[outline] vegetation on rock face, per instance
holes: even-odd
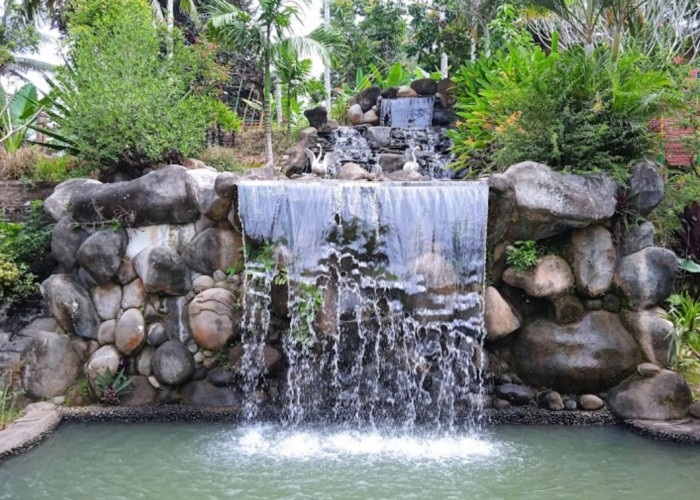
[[[673,295],[668,299],[669,307],[665,317],[673,324],[673,329],[670,335],[670,346],[669,367],[684,374],[692,384],[700,383],[700,300],[694,299],[687,291],[680,294]]]
[[[12,370],[4,372],[0,372],[0,430],[4,429],[9,423],[18,418],[21,414],[21,410],[17,404],[17,398],[22,394]]]
[[[530,269],[536,265],[539,252],[535,241],[531,240],[525,241],[516,241],[512,246],[507,249],[506,258],[507,265],[520,272]]]

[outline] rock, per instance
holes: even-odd
[[[570,269],[566,261],[557,256],[551,255],[547,255],[537,259],[537,262],[534,268],[523,271],[517,271],[513,268],[509,268],[504,271],[502,278],[505,282],[513,286],[523,289],[529,295],[535,297],[555,297],[562,294],[574,285],[574,279]]]
[[[146,337],[145,321],[140,310],[135,308],[127,310],[118,318],[115,329],[115,344],[118,350],[128,357],[138,351],[145,341]]]
[[[137,278],[136,272],[133,267],[133,261],[130,259],[124,258],[116,274],[116,279],[119,284],[124,285],[128,284]]]
[[[158,347],[155,351],[152,360],[152,369],[159,382],[169,385],[179,385],[189,380],[194,371],[194,361],[192,355],[182,343],[170,339]]]
[[[78,356],[80,362],[82,363],[86,362],[91,355],[100,347],[98,342],[94,340],[88,340],[78,337],[71,337],[70,339],[71,345],[74,351]]]
[[[484,319],[487,336],[487,341],[494,341],[506,336],[519,328],[521,324],[519,319],[514,313],[510,306],[502,297],[496,288],[490,286],[486,288],[484,298],[485,304]]]
[[[56,396],[51,399],[51,403],[58,406],[61,406],[65,404],[66,400],[65,396]]]
[[[396,96],[396,97],[400,98],[413,97],[418,97],[418,93],[413,89],[408,86],[401,86],[397,89]]]
[[[607,294],[603,297],[602,304],[602,308],[609,312],[616,313],[620,312],[621,308],[621,302],[619,298],[615,295],[611,294]]]
[[[396,182],[426,181],[430,181],[430,178],[422,175],[418,172],[410,170],[399,170],[386,175],[386,178]]]
[[[71,197],[71,212],[74,219],[79,222],[95,222],[99,223],[117,221],[124,226],[140,226],[154,224],[182,224],[196,221],[200,216],[195,197],[196,185],[183,166],[170,166],[163,169],[155,170],[141,177],[130,181],[107,184],[86,184]]]
[[[152,346],[158,346],[165,342],[168,338],[164,328],[161,323],[156,323],[150,325],[148,329],[147,338],[147,343]]]
[[[207,377],[207,381],[213,385],[219,387],[224,387],[232,385],[234,381],[234,374],[230,371],[226,370],[221,367],[216,367],[208,372]]]
[[[591,394],[585,394],[580,397],[580,405],[583,410],[590,411],[594,411],[603,408],[605,404],[603,400],[599,397],[595,395]]]
[[[595,225],[573,231],[571,239],[573,259],[573,271],[577,288],[587,296],[594,297],[602,295],[611,285],[615,269],[617,255],[610,232],[600,225]]]
[[[112,319],[104,322],[100,324],[98,331],[97,340],[100,345],[114,344],[115,340],[115,336],[116,320]]]
[[[355,104],[350,106],[347,113],[348,118],[349,122],[353,125],[361,125],[364,112],[359,104]]]
[[[90,293],[94,307],[99,317],[104,320],[114,319],[117,315],[121,304],[122,296],[122,290],[120,286],[113,283],[106,283],[106,284],[93,288]]]
[[[373,110],[371,109],[363,113],[362,120],[362,124],[371,126],[375,125],[379,125],[380,121],[378,114]]]
[[[568,293],[554,298],[553,297],[552,302],[554,306],[555,313],[554,315],[556,323],[563,325],[580,321],[584,315],[586,311],[581,301],[573,294]]]
[[[499,397],[508,401],[515,406],[521,406],[526,404],[537,395],[535,391],[529,387],[512,383],[510,384],[506,384],[499,386],[496,390],[496,395]]]
[[[107,345],[98,349],[89,359],[85,367],[85,373],[92,389],[93,393],[97,394],[97,380],[108,372],[115,375],[119,369],[120,359],[120,355],[116,348],[112,345]]]
[[[81,370],[80,358],[73,348],[69,336],[47,331],[32,331],[31,338],[22,355],[22,385],[28,396],[34,399],[43,399],[61,395],[72,385],[76,382]]]
[[[193,280],[192,285],[194,293],[199,293],[207,289],[214,287],[214,280],[210,276],[204,275],[200,275]]]
[[[658,366],[652,363],[646,362],[638,365],[636,370],[637,374],[643,377],[653,377],[659,374],[662,369]]]
[[[422,78],[411,82],[410,87],[412,89],[419,95],[424,96],[431,96],[435,95],[438,89],[438,85],[436,81],[431,78]]]
[[[654,227],[652,223],[648,221],[646,221],[640,224],[632,226],[624,236],[619,246],[618,251],[621,257],[637,252],[648,247],[654,246]]]
[[[559,325],[545,319],[538,319],[524,326],[517,335],[513,336],[512,359],[513,367],[530,385],[549,387],[562,392],[583,393],[587,392],[595,393],[613,386],[625,377],[633,372],[642,359],[642,354],[632,337],[622,325],[617,315],[602,311],[596,311],[587,313],[580,322],[566,325]]]
[[[668,370],[662,370],[658,375],[648,378],[637,375],[631,376],[609,392],[608,406],[616,416],[626,419],[672,420],[684,418],[687,414],[687,410],[692,401],[691,391],[684,378],[680,375]]]
[[[218,196],[215,190],[215,184],[218,172],[207,169],[188,170],[188,174],[195,182],[196,188],[194,192],[195,199],[200,213],[210,220],[220,220],[225,219],[231,206],[231,199]]]
[[[437,84],[437,96],[439,101],[443,108],[448,109],[452,107],[455,104],[456,100],[454,96],[454,90],[455,86],[453,81],[448,78],[440,80]]]
[[[165,224],[126,229],[129,240],[126,251],[126,259],[133,259],[142,251],[151,247],[167,247],[180,254],[191,242],[197,234],[197,223],[191,223],[189,224],[175,225]]]
[[[150,375],[152,376],[147,377],[148,381],[149,381],[150,385],[156,389],[160,389],[162,387],[158,381],[158,380],[154,375]]]
[[[147,295],[142,279],[136,279],[123,287],[122,292],[121,308],[125,310],[131,308],[140,308],[146,301]]]
[[[77,267],[77,256],[78,250],[82,244],[89,236],[88,232],[77,225],[71,217],[66,216],[60,219],[54,228],[51,238],[51,253],[55,260],[60,264],[64,271],[71,272]]]
[[[317,107],[304,111],[305,116],[309,122],[310,127],[314,127],[315,129],[320,130],[324,128],[327,122],[328,118],[328,114],[326,108],[323,106],[317,106]]]
[[[497,410],[505,410],[511,407],[511,405],[509,401],[502,399],[498,397],[494,396],[492,404],[493,408]]]
[[[366,89],[361,92],[356,98],[357,103],[360,107],[363,113],[368,111],[377,104],[377,100],[381,94],[381,90],[378,86],[374,86]]]
[[[381,167],[383,172],[387,174],[401,170],[406,162],[406,157],[402,155],[390,153],[384,153],[379,156],[379,164]]]
[[[656,165],[652,162],[648,161],[644,161],[636,164],[630,169],[630,177],[629,182],[631,193],[635,196],[632,200],[633,207],[643,216],[648,215],[660,202],[664,194],[664,183]]]
[[[127,406],[136,406],[152,404],[158,399],[158,392],[149,382],[146,376],[137,375],[132,377],[130,386],[124,394],[120,396],[120,404]]]
[[[230,172],[222,172],[216,177],[214,189],[219,196],[226,199],[234,199],[237,192],[237,183],[241,180],[241,176],[238,174]]]
[[[49,310],[52,316],[63,330],[74,333],[84,338],[93,339],[97,338],[100,321],[92,302],[86,290],[76,283],[75,284],[67,274],[54,274],[41,284],[41,292],[48,304]]]
[[[357,164],[356,163],[348,162],[341,167],[336,174],[335,179],[340,180],[368,180],[372,178],[371,174]]]
[[[282,355],[279,350],[267,344],[265,344],[262,351],[261,358],[266,374],[273,375],[278,371],[281,366]],[[229,363],[237,373],[241,374],[241,363],[245,353],[244,348],[240,343],[229,350],[228,357]],[[261,354],[251,353],[248,356],[255,356]]]
[[[577,410],[577,404],[575,400],[573,399],[568,399],[564,404],[564,406],[565,410],[569,411],[573,411]]]
[[[204,291],[197,295],[189,304],[189,322],[193,337],[198,345],[205,349],[218,350],[224,348],[229,341],[237,334],[237,326],[234,316],[235,298],[230,291],[220,288],[213,288]]]
[[[59,221],[61,218],[70,213],[70,202],[73,194],[81,191],[86,184],[101,184],[99,181],[81,178],[70,179],[57,185],[54,189],[53,193],[44,201],[44,211],[52,217],[54,221]]]
[[[171,388],[164,388],[159,394],[158,399],[160,403],[165,404],[180,404],[183,399],[182,395],[177,391]]]
[[[640,346],[645,359],[650,362],[662,367],[666,367],[668,362],[669,354],[669,336],[673,329],[673,324],[668,320],[664,318],[664,311],[660,308],[654,308],[649,310],[628,313],[622,316],[623,323],[632,334]]]
[[[432,123],[433,126],[438,126],[445,127],[449,126],[452,122],[454,118],[453,112],[449,109],[445,109],[440,106],[437,102],[433,110]]]
[[[280,163],[281,163],[281,171],[286,177],[290,178],[294,175],[299,175],[309,171],[310,168],[308,156],[306,152],[306,147],[296,145],[296,146],[289,148],[285,151]]]
[[[190,289],[190,278],[185,259],[167,247],[149,247],[140,252],[134,259],[134,269],[143,282],[145,290],[149,293],[161,293],[169,295],[185,295]]]
[[[146,377],[151,376],[152,372],[152,360],[155,348],[151,346],[145,346],[138,355],[136,362],[136,369],[139,374]]]
[[[560,411],[564,409],[564,404],[562,400],[561,396],[558,392],[554,391],[546,391],[541,393],[537,395],[537,400],[540,407],[547,409],[551,411]]]
[[[206,164],[202,161],[198,159],[194,158],[185,158],[182,163],[182,166],[189,170],[197,170],[201,169],[202,170],[207,169]]]
[[[219,270],[214,271],[212,277],[215,282],[219,282],[224,281],[227,279],[227,275],[224,271],[219,269]]]
[[[694,417],[692,418],[700,419],[700,401],[694,401],[688,408],[688,412],[689,416]]]
[[[391,143],[391,127],[378,127],[371,127],[366,130],[363,135],[370,146],[375,149],[379,149],[389,147]],[[380,164],[381,162],[381,155],[380,157]]]
[[[534,162],[524,162],[512,166],[498,177],[504,177],[505,183],[512,186],[515,206],[513,215],[504,213],[500,215],[510,221],[507,231],[508,238],[512,241],[548,238],[572,229],[603,223],[613,215],[615,210],[617,184],[612,180],[600,175],[584,176],[561,174],[555,172],[548,167]],[[492,180],[490,185],[498,181]]]
[[[647,247],[647,248],[621,258],[618,262],[614,278],[615,284],[621,289],[628,301],[630,307],[636,310],[644,309],[660,303],[668,297],[673,291],[673,285],[677,270],[677,256],[670,250],[658,247]]]
[[[216,270],[225,270],[241,262],[243,258],[242,253],[243,242],[240,234],[232,230],[211,228],[205,230],[194,238],[191,244],[183,254],[189,267],[200,273],[210,275]]]
[[[225,387],[217,387],[203,380],[188,383],[182,390],[183,404],[202,407],[218,407],[235,406],[239,404],[239,399],[231,388]]]

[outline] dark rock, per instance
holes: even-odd
[[[577,410],[577,404],[575,400],[573,399],[568,399],[564,404],[564,406],[565,410],[569,411],[573,411]]]
[[[86,290],[71,280],[70,276],[63,274],[54,274],[42,283],[41,288],[42,294],[47,303],[52,316],[65,331],[74,333],[84,338],[96,339],[100,324],[100,319]]]
[[[389,153],[384,153],[379,156],[379,165],[382,167],[382,171],[387,174],[401,170],[406,162],[406,158],[404,155]]]
[[[391,86],[393,87],[389,87],[381,92],[381,98],[384,99],[393,99],[397,97],[397,92],[398,94],[399,87]]]
[[[233,406],[237,405],[239,401],[233,389],[222,387],[216,387],[204,381],[194,381],[186,385],[182,390],[183,404],[205,407],[216,407]]]
[[[509,401],[502,399],[498,397],[494,397],[493,400],[492,405],[494,409],[499,410],[503,410],[507,409],[511,407],[511,403]]]
[[[185,295],[191,287],[190,276],[187,268],[185,259],[168,247],[147,247],[134,258],[134,269],[142,281],[145,289],[148,293],[161,293],[169,295]]]
[[[200,216],[195,197],[196,183],[182,166],[169,166],[130,181],[107,184],[86,184],[71,197],[71,212],[74,219],[79,222],[91,222],[102,223],[116,220],[122,225],[131,227],[160,224],[183,224],[196,221]]]
[[[602,303],[602,308],[609,312],[616,313],[620,312],[621,308],[622,308],[621,301],[616,295],[610,294],[606,294],[603,298]]]
[[[450,109],[446,109],[436,105],[433,110],[432,123],[433,126],[440,126],[445,127],[449,126],[452,122],[454,118],[454,113]]]
[[[548,167],[534,162],[525,162],[510,167],[502,176],[512,185],[516,207],[508,228],[507,234],[512,241],[533,239],[537,240],[563,233],[571,229],[603,223],[614,214],[616,202],[615,197],[617,186],[613,180],[599,175],[584,176],[561,174],[555,172]]]
[[[700,419],[700,401],[694,401],[688,408],[688,412],[689,416],[694,417],[692,418]]]
[[[455,104],[456,100],[454,96],[454,90],[455,86],[453,81],[448,78],[440,80],[437,84],[437,91],[440,104],[444,108],[451,108]]]
[[[77,257],[78,250],[84,241],[88,238],[89,234],[86,230],[81,228],[71,217],[66,216],[61,218],[54,228],[51,239],[51,253],[54,258],[66,272],[71,272],[78,266]]]
[[[315,127],[318,131],[325,127],[328,119],[328,114],[326,108],[323,106],[317,106],[317,107],[303,111],[305,116],[309,122],[310,127]]]
[[[138,277],[133,267],[133,260],[126,258],[124,258],[116,274],[116,278],[117,282],[121,285],[126,285],[130,283]]]
[[[208,374],[208,370],[202,365],[196,365],[195,368],[193,375],[191,376],[191,380],[195,381],[198,380],[202,380],[206,378]]]
[[[512,379],[509,375],[505,374],[501,374],[498,379],[498,383],[502,385],[504,384],[508,384],[512,383]]]
[[[207,377],[208,382],[215,386],[219,387],[223,387],[232,385],[234,381],[234,374],[231,372],[221,367],[216,367],[208,372]]]
[[[654,227],[652,223],[648,221],[646,221],[641,224],[632,226],[624,236],[618,250],[620,257],[625,256],[639,251],[648,247],[654,246]]]
[[[510,374],[510,377],[513,384],[521,385],[525,385],[523,381],[518,375],[514,374]]]
[[[580,300],[573,294],[566,294],[552,299],[555,311],[555,321],[559,324],[563,325],[580,321],[586,312],[584,307]]]
[[[120,404],[127,406],[138,406],[152,404],[158,399],[158,391],[151,385],[146,376],[137,375],[131,378],[131,384],[128,390],[120,398]]]
[[[660,202],[663,197],[664,191],[664,183],[656,165],[648,160],[634,165],[631,169],[629,183],[631,192],[635,196],[632,201],[633,207],[643,216],[648,215]]]
[[[44,202],[44,211],[52,217],[54,221],[58,221],[70,212],[71,199],[74,193],[80,192],[86,184],[93,184],[100,185],[100,181],[82,178],[74,178],[61,183],[55,187],[53,193]]]
[[[410,87],[415,90],[418,95],[425,96],[430,96],[435,95],[438,89],[438,85],[436,81],[431,78],[424,78],[412,81]]]
[[[604,311],[589,312],[580,322],[566,325],[559,325],[544,319],[538,319],[527,325],[513,338],[512,361],[515,369],[532,385],[550,387],[559,391],[579,393],[589,392],[594,393],[613,386],[632,372],[642,360],[642,355],[635,341],[622,325],[618,316]]]
[[[115,231],[111,229],[107,229],[92,234],[83,242],[78,251],[77,256],[78,263],[87,271],[97,284],[101,285],[109,282],[116,273],[122,262],[128,239],[125,231],[121,230]]]
[[[561,396],[558,392],[554,391],[546,391],[541,393],[537,397],[537,401],[540,407],[547,409],[551,411],[560,411],[564,409],[564,404],[562,400]]]
[[[583,302],[585,308],[589,311],[597,311],[603,309],[603,300],[601,299],[588,299]]]
[[[611,285],[615,269],[617,255],[610,232],[600,225],[595,225],[573,231],[571,239],[573,258],[573,271],[577,288],[587,296],[594,297],[602,295]]]
[[[691,392],[684,378],[680,375],[668,370],[662,370],[658,375],[646,378],[635,374],[610,391],[608,402],[611,411],[620,418],[631,419],[666,420],[677,420],[685,417],[692,398]]]
[[[223,229],[211,228],[199,233],[187,248],[183,254],[189,267],[202,274],[211,274],[216,270],[226,270],[242,261],[242,248],[243,244],[242,237],[237,231]]]
[[[159,393],[158,398],[159,402],[163,404],[178,404],[182,402],[183,398],[181,394],[176,390],[172,388],[166,387]]]
[[[582,409],[588,411],[592,411],[600,409],[605,406],[604,400],[595,395],[591,394],[585,394],[580,397],[580,405]]]
[[[374,86],[366,89],[361,92],[356,98],[356,102],[360,107],[363,113],[365,113],[371,109],[372,107],[376,105],[377,101],[381,94],[381,88]]]
[[[536,396],[535,391],[529,387],[512,383],[510,384],[506,384],[499,386],[496,390],[496,395],[499,397],[508,401],[515,406],[519,406],[527,404],[532,399]]]
[[[309,171],[310,166],[308,156],[306,152],[306,147],[297,145],[289,149],[285,150],[285,151],[281,160],[281,171],[286,177],[290,178],[294,175],[299,175]]]
[[[74,349],[68,336],[46,331],[32,331],[31,339],[22,355],[22,385],[28,396],[37,399],[43,399],[61,395],[71,386],[75,383],[81,371],[81,361]]]
[[[642,250],[621,258],[618,262],[614,278],[615,283],[625,295],[630,306],[636,310],[644,309],[660,303],[668,297],[673,291],[673,285],[677,270],[677,256],[670,250],[658,247],[648,247]]]
[[[189,380],[194,370],[194,362],[192,354],[182,343],[170,339],[158,347],[155,352],[153,358],[153,371],[158,380],[162,383],[170,385],[179,385]]]

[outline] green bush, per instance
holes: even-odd
[[[695,385],[700,382],[700,301],[691,297],[689,293],[685,292],[680,294],[674,294],[667,299],[669,306],[666,317],[673,325],[673,329],[670,335],[670,351],[668,363],[671,369],[683,373],[691,384]]]
[[[468,168],[473,172],[494,169],[499,170],[522,161],[531,160],[546,164],[557,170],[576,172],[607,172],[619,179],[627,178],[626,168],[629,163],[643,158],[650,150],[652,142],[646,122],[673,98],[671,79],[662,73],[645,69],[646,59],[632,51],[625,53],[616,64],[611,63],[609,52],[602,47],[589,56],[579,46],[560,53],[556,50],[556,38],[550,55],[533,45],[510,46],[507,51],[463,67],[455,78],[459,121],[457,129],[451,132],[455,153],[460,155],[455,168]]]
[[[536,265],[539,254],[540,253],[535,241],[531,240],[524,241],[516,241],[512,246],[507,249],[506,258],[506,264],[519,272],[525,271],[532,268]]]
[[[235,118],[222,117],[223,110],[212,97],[215,83],[211,81],[213,51],[198,50],[185,46],[179,31],[175,29],[172,57],[165,55],[168,35],[155,25],[147,3],[143,0],[74,0],[69,20],[70,63],[58,71],[51,99],[57,112],[52,117],[59,125],[59,132],[74,149],[79,157],[100,168],[107,177],[118,170],[133,176],[140,175],[143,168],[156,163],[180,161],[183,157],[194,156],[205,147],[207,127],[216,121],[223,121],[227,127],[236,127]]]
[[[37,291],[38,287],[35,281],[35,276],[30,272],[28,267],[24,264],[16,264],[0,252],[0,304],[11,303],[15,301],[26,297]]]

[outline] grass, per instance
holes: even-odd
[[[0,149],[0,180],[54,181],[58,182],[77,177],[90,177],[92,173],[90,168],[83,162],[69,155],[58,156],[47,154],[41,147],[33,146],[29,147],[23,147],[12,153]]]
[[[18,404],[18,398],[22,393],[16,388],[15,371],[0,372],[0,431],[8,426],[7,425],[21,416],[22,411]]]

